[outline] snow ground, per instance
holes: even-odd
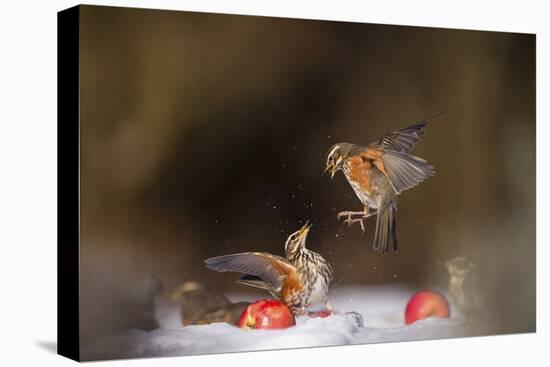
[[[416,290],[391,286],[380,286],[374,287],[357,286],[336,289],[330,293],[331,302],[336,309],[342,312],[354,311],[362,314],[365,326],[360,328],[350,316],[336,315],[326,318],[299,317],[296,326],[285,330],[243,330],[225,323],[219,323],[181,327],[172,321],[178,317],[165,310],[159,315],[161,328],[152,331],[132,330],[99,341],[83,348],[82,353],[82,360],[190,355],[199,354],[309,347],[434,339],[477,335],[451,305],[451,319],[439,319],[431,318],[406,326],[403,319],[405,306],[409,298]],[[266,297],[265,293],[257,296],[235,294],[229,296],[231,301],[250,301]]]

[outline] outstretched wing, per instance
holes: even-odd
[[[281,288],[282,283],[286,277],[296,273],[296,268],[284,258],[271,254],[260,252],[247,252],[236,254],[226,255],[210,258],[205,260],[206,268],[220,272],[237,272],[252,275],[261,278],[269,286],[276,291]]]
[[[417,185],[429,177],[434,176],[435,172],[433,167],[428,162],[421,158],[405,153],[390,151],[386,151],[383,157],[384,164],[389,179],[397,194],[400,193]]]
[[[390,132],[381,137],[369,145],[374,147],[401,152],[409,153],[424,133],[424,129],[427,125],[428,120],[416,124],[396,131]]]
[[[381,137],[377,140],[370,144],[370,146],[399,152],[409,153],[419,140],[424,133],[424,130],[430,120],[445,113],[447,111],[443,111],[436,115],[430,117],[425,120],[399,130],[390,132]]]
[[[370,162],[380,171],[386,175],[395,191],[398,194],[417,185],[429,177],[435,174],[433,167],[423,159],[406,153],[389,150],[385,150],[377,148],[368,148],[360,154],[362,159]]]

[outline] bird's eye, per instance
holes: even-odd
[[[290,237],[290,241],[291,239],[292,241],[296,239],[296,235],[294,234],[293,233]]]

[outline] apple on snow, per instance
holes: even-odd
[[[264,299],[249,305],[243,312],[237,323],[237,326],[243,329],[278,329],[287,328],[296,324],[295,318],[293,313],[285,304],[280,301],[271,299]]]
[[[409,300],[406,306],[405,313],[405,324],[409,325],[415,321],[429,317],[448,318],[450,314],[448,303],[444,296],[438,292],[429,290],[423,290],[414,294]]]

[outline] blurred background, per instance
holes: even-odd
[[[535,35],[197,13],[83,6],[81,12],[81,263],[81,342],[85,343],[133,325],[134,313],[125,306],[136,284],[155,276],[168,288],[194,278],[223,293],[247,291],[234,282],[239,275],[214,273],[203,267],[204,258],[254,249],[283,255],[285,238],[308,220],[314,223],[307,247],[324,255],[334,268],[333,288],[353,284],[397,284],[414,289],[446,286],[449,277],[442,263],[455,256],[468,256],[475,264],[492,311],[494,333],[535,331]],[[374,219],[368,220],[364,236],[358,225],[350,228],[335,219],[337,212],[362,208],[341,172],[332,180],[322,175],[329,146],[342,141],[367,144],[387,132],[410,125],[445,109],[448,113],[432,121],[413,153],[428,160],[436,168],[436,176],[400,196],[397,224],[399,254],[380,255],[372,250]]]

